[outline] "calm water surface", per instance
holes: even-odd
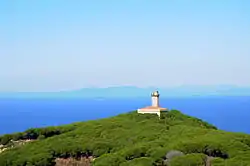
[[[42,127],[46,126],[66,124],[78,121],[83,121],[107,117],[134,110],[151,104],[149,99],[138,98],[140,99],[106,99],[102,100],[92,99],[0,99],[0,134],[8,133],[26,130],[27,128],[34,127]],[[250,97],[218,97],[214,98],[161,98],[160,104],[164,107],[181,110],[183,113],[200,118],[210,123],[215,125],[219,128],[224,130],[231,131],[250,133]]]

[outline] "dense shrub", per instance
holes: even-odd
[[[30,139],[32,140],[35,139],[41,139],[50,137],[64,133],[74,130],[77,126],[77,124],[73,124],[71,125],[55,127],[37,128],[31,128],[23,132],[14,133],[12,134],[8,134],[1,136],[0,137],[0,144],[5,145],[9,143],[10,143],[11,140],[14,141]]]
[[[96,158],[91,165],[98,166],[106,166],[131,165],[141,166],[153,165],[164,166],[166,159],[166,154],[171,151],[176,150],[183,152],[183,156],[178,157],[171,159],[171,164],[179,165],[188,162],[192,165],[202,164],[205,155],[214,158],[211,162],[219,166],[227,163],[231,164],[238,163],[245,164],[250,163],[250,136],[246,134],[233,133],[221,131],[201,120],[185,115],[178,111],[174,110],[166,113],[161,120],[155,115],[144,115],[133,112],[128,113],[109,118],[94,121],[82,122],[64,126],[30,129],[25,132],[5,135],[0,137],[1,144],[9,144],[13,141],[25,139],[34,139],[36,140],[21,146],[17,146],[0,153],[0,166],[23,166],[32,165],[39,166],[48,165],[46,166],[55,165],[55,158],[66,159],[89,157]]]
[[[188,154],[186,155],[174,157],[173,160],[172,158],[169,165],[172,166],[204,166],[206,162],[206,156],[203,154]]]
[[[148,157],[139,157],[141,158],[136,158],[132,160],[128,161],[125,162],[120,165],[121,166],[152,166],[154,162],[154,160],[152,158]]]

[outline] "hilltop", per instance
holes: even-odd
[[[108,118],[84,122],[80,122],[56,127],[36,128],[19,133],[4,135],[0,137],[0,143],[5,150],[0,153],[0,166],[29,166],[33,165],[38,166],[50,166],[55,165],[60,166],[67,165],[67,163],[77,163],[85,166],[89,165],[98,166],[159,166],[167,165],[176,166],[206,166],[210,165],[215,166],[235,166],[239,165],[244,166],[250,166],[250,135],[239,133],[235,133],[219,130],[214,126],[207,123],[199,119],[182,114],[180,111],[172,110],[165,114],[160,119],[155,115],[147,115],[137,114],[135,111]]]

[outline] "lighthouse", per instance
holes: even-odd
[[[151,97],[152,105],[150,106],[138,109],[137,112],[143,114],[156,114],[160,117],[162,112],[164,112],[168,111],[167,108],[164,108],[160,107],[159,103],[159,99],[160,95],[158,91],[155,91],[151,93]]]
[[[159,93],[160,92],[156,91],[151,94],[152,106],[155,107],[159,107]]]

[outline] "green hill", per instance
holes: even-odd
[[[161,120],[155,115],[143,115],[132,112],[109,118],[92,121],[82,122],[57,127],[53,127],[30,129],[24,132],[0,136],[0,143],[3,148],[8,148],[0,153],[0,166],[32,166],[71,165],[68,163],[78,163],[78,165],[109,166],[161,166],[165,165],[178,166],[206,166],[210,165],[215,166],[250,166],[250,135],[239,133],[234,133],[218,130],[213,126],[199,119],[185,115],[178,111],[172,110],[162,116]]]

